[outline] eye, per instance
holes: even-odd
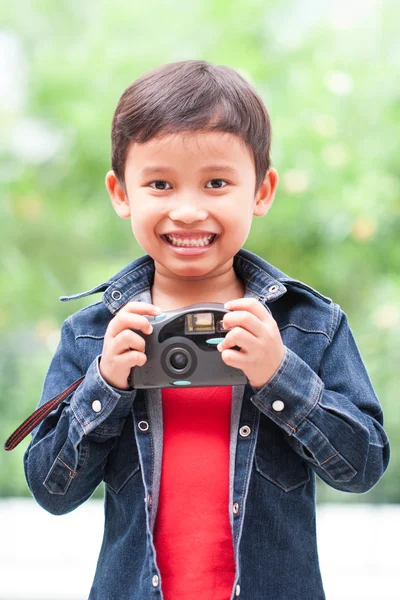
[[[170,189],[172,189],[172,187],[166,181],[160,180],[155,180],[157,181],[150,182],[148,185],[154,189],[160,190],[162,191]],[[168,186],[170,187],[165,187]]]
[[[211,189],[221,189],[221,188],[226,186],[227,184],[228,183],[224,180],[220,179],[212,179],[206,184],[206,188]],[[208,185],[211,184],[211,186]]]

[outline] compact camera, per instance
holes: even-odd
[[[147,359],[146,365],[133,367],[128,378],[128,383],[132,389],[147,389],[151,388],[229,386],[248,383],[248,379],[242,370],[234,368],[225,364],[217,347],[229,331],[224,329],[222,321],[225,314],[229,312],[221,303],[201,303],[153,316],[146,316],[153,328],[153,332],[147,335],[140,331],[135,330],[146,342],[145,352]],[[236,345],[234,349],[241,351]]]

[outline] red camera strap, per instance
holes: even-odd
[[[5,451],[11,451],[41,422],[46,418],[48,414],[54,410],[60,403],[76,389],[83,380],[85,375],[70,385],[68,388],[41,406],[24,421],[7,440],[4,446]]]

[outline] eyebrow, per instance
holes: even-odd
[[[227,172],[233,175],[238,175],[238,171],[234,168],[228,165],[208,165],[203,167],[198,171],[203,172],[211,172],[209,171],[218,172]],[[159,173],[174,173],[175,171],[174,169],[169,167],[163,166],[150,166],[144,168],[141,172],[141,176],[147,176]]]

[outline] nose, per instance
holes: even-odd
[[[170,210],[169,216],[172,221],[180,221],[188,224],[193,222],[202,221],[206,219],[208,215],[207,211],[200,207],[194,202],[190,202],[186,201],[181,203]]]

